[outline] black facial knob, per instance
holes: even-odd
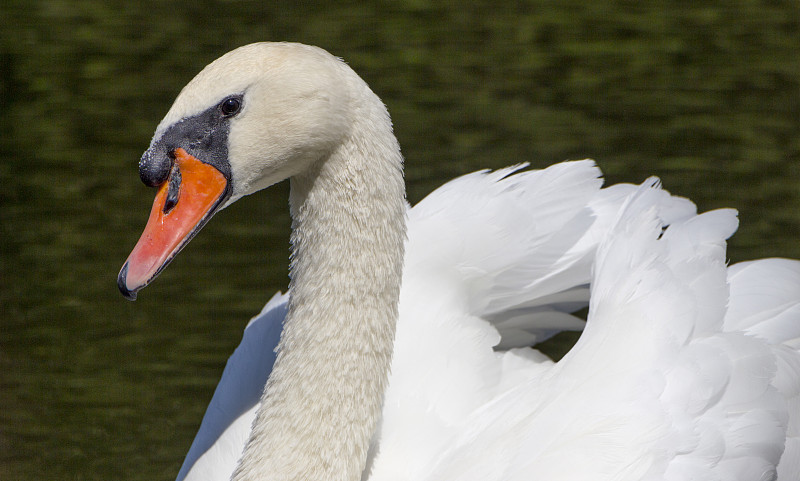
[[[168,179],[174,159],[174,153],[173,149],[167,149],[158,143],[156,146],[145,151],[139,163],[139,172],[142,182],[149,186],[154,187],[159,186],[164,183]]]

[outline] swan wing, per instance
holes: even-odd
[[[725,330],[745,332],[768,342],[776,356],[776,375],[773,383],[780,394],[786,399],[789,418],[785,451],[778,466],[778,480],[794,480],[800,471],[800,356],[798,352],[800,348],[800,261],[795,260],[771,258],[739,263],[730,267],[728,273],[731,295],[729,307],[725,317]]]
[[[601,173],[592,160],[559,163],[541,170],[519,171],[524,165],[492,171],[475,172],[450,181],[419,202],[409,213],[409,235],[403,284],[435,286],[427,296],[422,292],[415,296],[414,304],[427,305],[438,302],[438,295],[445,290],[458,293],[463,300],[462,309],[487,321],[501,334],[499,349],[534,345],[563,330],[582,330],[584,321],[570,314],[588,305],[590,273],[596,247],[611,226],[624,200],[637,188],[632,184],[618,184],[601,190]],[[658,201],[666,223],[696,214],[696,208],[691,201],[660,191]]]
[[[461,393],[452,401],[456,411],[469,411],[465,416],[440,413],[437,430],[415,441],[393,432],[417,428],[417,423],[399,423],[385,430],[370,479],[774,479],[788,425],[786,399],[776,385],[781,381],[776,352],[767,342],[740,330],[723,332],[729,294],[725,264],[725,240],[737,227],[735,212],[730,209],[674,219],[665,231],[665,219],[659,214],[659,190],[646,185],[633,195],[598,250],[592,281],[592,299],[587,327],[577,345],[557,364],[509,362],[515,352],[497,353],[493,380],[511,366],[522,381],[512,385],[496,382],[476,407]],[[451,384],[441,389],[441,396],[448,396]],[[490,384],[485,377],[482,394]]]
[[[594,222],[593,213],[588,204],[601,187],[600,170],[590,161],[560,163],[547,169],[518,172],[522,166],[472,173],[448,182],[420,202],[409,213],[409,237],[403,285],[415,289],[414,301],[409,296],[407,303],[431,305],[438,302],[444,290],[460,296],[467,311],[492,323],[506,337],[503,347],[530,345],[564,329],[581,330],[584,322],[570,315],[588,302],[588,275],[591,259],[581,250],[571,250]],[[431,287],[429,296],[415,287],[423,285]]]
[[[568,314],[588,304],[591,269],[597,246],[612,226],[628,196],[638,187],[624,184],[600,190],[599,173],[591,161],[561,163],[543,170],[515,173],[512,169],[471,174],[446,184],[412,210],[409,221],[409,258],[425,259],[423,263],[406,265],[392,372],[386,395],[382,422],[370,466],[375,479],[421,479],[420,473],[444,452],[471,413],[503,391],[548,370],[551,361],[530,348],[503,349],[529,345],[563,329],[581,329],[584,323]],[[692,203],[659,190],[652,193],[653,202],[661,208],[669,223],[692,217],[696,210]],[[425,250],[431,257],[413,254]],[[417,459],[413,466],[405,460]]]
[[[725,329],[731,331],[740,330],[762,338],[773,344],[784,344],[795,349],[800,349],[800,324],[797,320],[800,316],[800,261],[788,259],[771,258],[739,263],[731,266],[728,273],[731,290],[730,307],[725,319]]]

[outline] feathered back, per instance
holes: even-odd
[[[410,479],[419,478],[440,455],[435,446],[445,450],[473,413],[511,387],[548,370],[549,360],[531,349],[516,349],[500,354],[495,350],[530,345],[564,329],[580,330],[585,322],[568,314],[588,304],[591,273],[598,243],[607,236],[629,194],[638,187],[626,184],[600,190],[599,172],[591,161],[561,163],[539,171],[516,172],[516,167],[495,172],[476,172],[447,183],[413,208],[409,215],[409,236],[391,381],[386,397],[382,428],[378,435],[384,448],[377,447],[375,479],[385,479],[391,473]],[[671,223],[695,214],[693,203],[654,189],[649,195]],[[404,460],[409,456],[417,460],[412,466]]]
[[[776,351],[763,341],[739,332],[722,332],[729,296],[725,258],[725,240],[737,227],[736,213],[730,209],[665,221],[658,183],[651,179],[629,198],[598,250],[593,276],[590,312],[586,328],[577,345],[555,366],[531,372],[529,380],[510,387],[476,409],[451,431],[459,434],[441,442],[443,452],[421,479],[514,480],[531,479],[676,479],[731,480],[774,479],[788,424],[785,399],[777,390]]]
[[[423,283],[431,286],[434,296],[447,291],[459,296],[466,311],[491,323],[502,336],[498,349],[534,345],[563,330],[581,330],[585,322],[569,314],[588,305],[590,276],[596,248],[616,219],[622,203],[637,187],[629,184],[619,184],[603,189],[600,171],[591,160],[558,163],[543,170],[519,171],[525,164],[494,171],[479,171],[454,179],[427,196],[409,212],[409,237],[404,274],[405,285]],[[694,215],[697,211],[693,203],[660,190],[654,193],[665,224]]]
[[[785,449],[778,467],[778,480],[795,480],[800,468],[800,261],[787,259],[772,258],[739,263],[730,267],[728,273],[731,297],[725,319],[724,330],[734,332],[744,332],[763,340],[769,344],[776,358],[776,373],[772,383],[785,400],[789,419],[786,434]]]

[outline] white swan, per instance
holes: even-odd
[[[290,295],[273,299],[247,330],[242,345],[232,357],[179,477],[208,476],[238,479],[482,479],[795,479],[800,471],[797,414],[800,402],[800,306],[800,265],[794,260],[766,260],[726,270],[724,241],[737,227],[732,210],[696,215],[692,205],[649,186],[599,189],[598,172],[588,163],[561,164],[542,171],[479,173],[451,182],[409,212],[409,239],[405,243],[402,159],[384,106],[355,73],[323,50],[295,44],[255,44],[235,50],[209,65],[184,89],[160,125],[139,167],[143,181],[160,187],[146,230],[120,273],[119,287],[128,298],[151,281],[215,212],[239,198],[288,177],[291,181],[293,261]],[[511,347],[575,324],[567,313],[586,300],[589,280],[592,293],[587,328],[573,351],[554,365],[527,348],[495,352],[493,346]],[[267,373],[282,314],[286,315],[273,370]],[[261,364],[250,361],[249,352],[260,349]],[[269,374],[266,390],[254,401]]]

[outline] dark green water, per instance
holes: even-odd
[[[144,2],[88,2],[7,0],[0,9],[0,401],[0,480],[54,479],[173,479],[228,356],[238,342],[245,323],[286,280],[288,233],[285,184],[242,202],[219,214],[135,304],[125,301],[116,291],[115,276],[144,225],[153,193],[139,183],[136,164],[155,127],[181,87],[208,62],[238,45],[263,40],[290,40],[319,45],[346,59],[388,104],[407,160],[408,197],[414,202],[447,178],[483,167],[498,167],[523,161],[539,166],[570,158],[595,157],[611,181],[639,181],[655,173],[672,192],[693,198],[703,210],[724,206],[739,207],[742,225],[728,252],[733,261],[766,256],[800,257],[800,14],[797,1],[727,1],[701,7],[692,2],[532,2],[515,8],[495,6],[496,2],[351,2],[332,6],[254,1]]]

